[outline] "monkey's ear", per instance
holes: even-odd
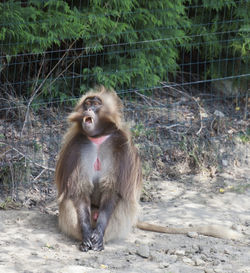
[[[80,113],[78,112],[74,112],[72,113],[68,116],[68,120],[71,122],[78,122],[82,121],[83,117],[84,116]]]

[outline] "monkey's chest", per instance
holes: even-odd
[[[110,157],[106,155],[106,156],[101,153],[97,153],[96,156],[92,162],[92,166],[91,167],[93,176],[92,177],[92,182],[95,184],[99,184],[104,179],[110,177],[110,176],[112,172],[112,165],[113,165],[111,160],[109,160]]]
[[[111,149],[109,148],[107,144],[105,145],[103,144],[99,146],[94,144],[92,144],[87,151],[87,153],[85,149],[85,153],[82,156],[82,165],[84,170],[83,173],[86,173],[88,179],[93,185],[97,184],[102,183],[103,180],[111,175],[113,171],[112,171],[114,166],[113,157]]]
[[[114,173],[113,169],[114,169],[113,163],[111,159],[112,157],[110,153],[108,152],[105,153],[105,149],[100,149],[93,155],[95,155],[92,159],[90,175],[89,178],[92,185],[91,202],[91,204],[97,207],[98,208],[100,204],[99,203],[101,199],[102,194],[107,191],[111,187],[112,187],[114,179]]]

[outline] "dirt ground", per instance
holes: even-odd
[[[230,227],[242,234],[243,238],[238,241],[214,238],[196,234],[180,235],[161,234],[134,229],[127,240],[106,244],[104,251],[83,253],[78,250],[79,243],[60,233],[57,224],[57,207],[55,201],[46,204],[42,211],[38,206],[32,209],[6,210],[0,210],[0,272],[6,273],[10,272],[41,273],[58,272],[62,273],[93,272],[164,272],[168,273],[217,272],[233,273],[237,272],[246,273],[250,271],[250,177],[249,167],[230,169],[212,178],[201,175],[184,176],[181,180],[150,181],[151,193],[154,197],[152,202],[142,202],[142,219],[149,222],[172,226],[178,226],[218,224]]]

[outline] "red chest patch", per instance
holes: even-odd
[[[98,137],[96,138],[92,137],[88,137],[89,140],[97,146],[97,152],[98,154],[99,146],[110,136],[108,135],[106,136]],[[94,163],[94,170],[96,171],[100,171],[101,169],[101,163],[99,158],[97,157]]]
[[[100,171],[101,169],[101,164],[99,158],[97,158],[94,164],[94,170],[96,171]]]

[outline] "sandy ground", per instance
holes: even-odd
[[[155,201],[142,203],[142,219],[149,222],[172,226],[179,226],[215,224],[219,224],[230,227],[243,234],[243,238],[239,241],[220,239],[199,235],[190,237],[186,235],[172,235],[149,232],[134,229],[127,240],[107,244],[104,251],[83,253],[78,250],[79,243],[61,234],[57,225],[57,210],[56,203],[47,204],[46,213],[41,212],[39,208],[14,210],[0,210],[0,272],[6,273],[11,272],[47,272],[75,273],[80,272],[160,272],[173,273],[224,272],[228,273],[243,272],[250,272],[250,193],[249,168],[237,173],[225,172],[215,178],[204,177],[200,175],[187,177],[179,181],[151,181],[151,191]],[[222,186],[224,193],[219,192]]]

